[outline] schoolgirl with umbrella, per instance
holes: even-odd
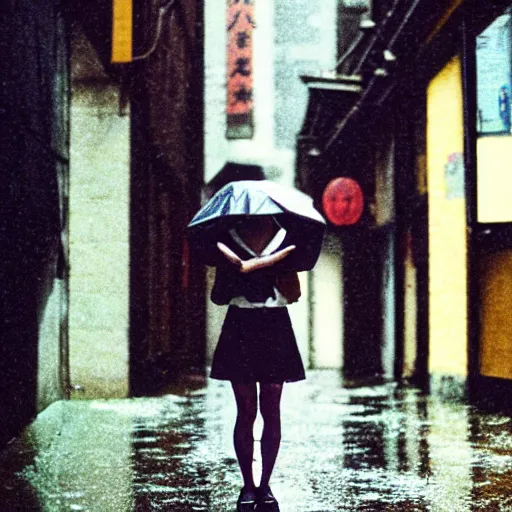
[[[214,303],[229,306],[212,362],[211,378],[231,381],[237,408],[237,417],[234,430],[234,446],[244,483],[237,501],[237,512],[262,511],[279,511],[278,503],[271,490],[269,483],[279,450],[281,438],[280,403],[284,383],[304,380],[305,373],[286,305],[296,302],[301,294],[297,271],[311,269],[318,257],[326,223],[313,207],[310,199],[294,189],[287,189],[266,181],[241,181],[227,184],[199,211],[189,225],[189,237],[192,247],[205,263],[216,266],[216,275],[211,297]],[[262,477],[257,486],[253,476],[254,424],[259,409],[263,419],[263,430],[261,438]]]

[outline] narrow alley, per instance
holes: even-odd
[[[283,442],[272,484],[282,512],[328,512],[340,510],[364,511],[512,511],[512,419],[497,413],[483,413],[459,402],[448,403],[410,388],[402,389],[393,384],[349,388],[344,387],[337,371],[310,371],[306,382],[286,385],[283,403]],[[104,512],[145,511],[194,511],[221,512],[234,510],[241,481],[231,441],[235,410],[228,383],[197,380],[158,397],[117,400],[63,401],[52,405],[1,455],[0,468],[2,511],[81,511]]]
[[[512,511],[512,171],[512,0],[225,0],[7,0],[0,3],[0,177],[0,512],[120,512],[173,511],[234,512],[236,504],[259,511],[273,499],[267,486],[282,431],[282,443],[270,484],[283,512],[383,511],[486,512]],[[263,383],[259,415],[255,426],[255,483],[251,473],[252,426],[257,404],[256,383]],[[237,414],[237,454],[232,439]],[[280,416],[281,383],[290,381],[285,387]],[[237,411],[229,380],[235,383]]]

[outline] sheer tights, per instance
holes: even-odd
[[[242,384],[232,383],[234,393],[237,406],[237,417],[234,432],[234,445],[244,484],[244,488],[248,490],[255,490],[255,485],[252,466],[253,462],[254,438],[253,431],[254,424],[258,410],[258,389],[256,384]],[[272,473],[280,446],[281,436],[280,405],[283,384],[268,384],[260,383],[259,388],[259,407],[264,423],[261,441],[262,470],[260,487],[265,488],[269,485],[269,481]]]

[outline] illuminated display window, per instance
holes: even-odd
[[[476,38],[477,86],[477,130],[480,135],[493,134],[511,134],[511,76],[512,38],[511,7],[503,15],[499,17]]]
[[[511,111],[512,8],[508,9],[492,23],[476,38],[477,87],[477,216],[479,223],[499,223],[512,222],[512,202],[509,197],[512,186],[512,173],[510,169],[512,158]]]

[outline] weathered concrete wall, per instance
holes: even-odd
[[[382,347],[381,355],[383,376],[387,379],[394,379],[394,373],[396,327],[395,320],[396,316],[395,295],[395,229],[394,225],[395,215],[395,200],[394,173],[395,145],[393,139],[388,139],[384,136],[383,146],[378,155],[378,159],[376,163],[376,222],[380,229],[381,234],[380,241],[381,258],[380,262],[381,268],[381,295],[380,299],[382,319],[381,331]]]
[[[104,73],[88,41],[80,33],[75,33],[72,58],[71,153],[70,178],[70,310],[69,322],[71,386],[82,389],[73,393],[73,397],[125,397],[128,392],[128,309],[129,293],[128,286],[129,224],[129,116],[119,116],[119,87]]]
[[[61,344],[66,329],[67,307],[67,293],[66,284],[63,279],[54,279],[52,290],[46,305],[39,328],[38,365],[37,410],[40,411],[52,403],[63,398],[66,392],[63,388],[66,384],[64,376],[67,371],[64,355],[65,348]]]
[[[312,331],[311,335],[312,343],[310,358],[310,363],[313,368],[341,368],[343,363],[343,279],[341,262],[341,242],[335,237],[327,236],[324,242],[324,246],[318,262],[311,274],[311,289],[310,303],[312,319]]]
[[[67,62],[66,25],[59,2],[50,0],[46,2],[1,2],[0,52],[3,56],[0,71],[0,297],[0,445],[8,441],[42,409],[55,400],[65,397],[65,367],[61,365],[61,342],[65,335],[65,314],[61,301],[65,302],[65,286],[59,288],[61,278],[65,278],[61,256],[64,250],[65,225],[63,209],[65,184],[67,173]]]

